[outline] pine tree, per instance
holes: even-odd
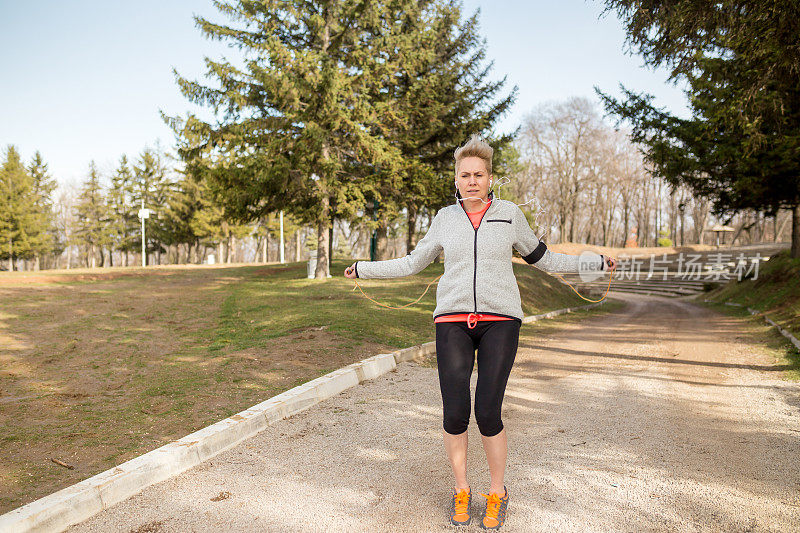
[[[16,235],[13,231],[14,227],[9,208],[10,200],[9,186],[6,181],[4,172],[0,169],[0,258],[4,258],[4,255],[8,257],[8,269],[0,263],[0,270],[13,270],[13,241]]]
[[[165,214],[165,223],[170,238],[167,244],[174,245],[187,244],[187,261],[192,263],[192,252],[199,244],[199,238],[191,228],[191,221],[197,211],[201,208],[200,187],[189,173],[184,171],[178,181],[171,186],[168,192],[167,207]]]
[[[473,133],[486,132],[491,136],[491,129],[502,115],[508,111],[516,97],[516,87],[507,95],[500,95],[506,80],[491,81],[489,75],[493,64],[485,65],[486,44],[479,34],[478,11],[462,22],[462,3],[452,0],[445,0],[430,3],[424,2],[406,12],[404,20],[390,34],[391,49],[397,51],[392,63],[396,70],[394,86],[372,95],[373,100],[383,101],[383,134],[403,155],[400,169],[380,173],[377,194],[373,197],[378,203],[378,259],[387,259],[385,241],[389,224],[405,207],[408,217],[407,249],[413,248],[417,214],[424,209],[431,213],[452,202],[453,189],[448,178],[454,173],[453,151]],[[498,155],[512,141],[513,135],[505,135],[491,141]]]
[[[160,264],[160,255],[165,251],[163,244],[170,240],[166,217],[167,203],[171,184],[169,180],[163,154],[159,148],[148,148],[143,150],[133,167],[134,178],[132,188],[132,213],[138,213],[144,199],[144,207],[151,210],[150,218],[146,219],[146,252],[148,254],[156,253],[156,264]],[[137,230],[136,235],[140,244],[141,234]],[[136,218],[137,225],[140,225],[138,218]],[[148,257],[145,264],[149,264]]]
[[[366,201],[361,189],[370,185],[350,178],[354,163],[377,165],[388,171],[396,166],[400,155],[381,135],[378,113],[368,97],[376,86],[390,84],[394,66],[386,61],[385,28],[414,1],[316,0],[296,4],[272,0],[263,2],[217,3],[219,9],[241,25],[237,27],[216,24],[199,17],[195,19],[205,35],[215,39],[228,40],[245,51],[248,57],[245,69],[207,59],[210,76],[218,78],[220,88],[206,87],[175,75],[184,95],[195,103],[211,106],[223,116],[218,127],[191,116],[183,120],[165,118],[182,139],[181,153],[190,165],[205,165],[230,216],[251,221],[266,213],[282,209],[317,227],[318,245],[317,279],[328,277],[328,230],[336,210],[351,211]]]
[[[111,179],[111,184],[106,197],[109,220],[108,228],[112,251],[118,250],[124,253],[124,265],[128,267],[128,253],[136,250],[139,223],[136,216],[139,208],[132,204],[133,188],[133,175],[126,155],[122,155],[117,169]]]
[[[0,258],[8,260],[9,270],[14,270],[14,258],[31,259],[35,252],[35,246],[39,243],[41,229],[37,215],[36,197],[34,191],[34,180],[24,166],[19,153],[13,145],[9,145],[6,150],[5,160],[0,171]]]
[[[86,247],[87,257],[87,266],[95,268],[97,253],[102,253],[103,246],[108,246],[111,242],[111,237],[108,228],[109,218],[107,206],[103,193],[99,173],[93,160],[89,168],[89,174],[77,199],[75,211],[76,219],[76,227],[73,234],[74,244]]]
[[[214,247],[218,249],[216,262],[223,262],[222,243],[228,238],[223,228],[224,216],[224,210],[212,196],[208,186],[204,181],[191,178],[184,183],[185,190],[190,191],[195,190],[196,206],[192,209],[189,221],[189,227],[201,247]]]
[[[774,216],[780,208],[790,208],[793,214],[791,256],[800,257],[800,119],[800,61],[796,2],[698,2],[687,0],[644,2],[640,0],[606,0],[607,10],[617,11],[627,28],[628,42],[641,53],[648,65],[671,67],[671,79],[685,78],[690,86],[691,119],[684,120],[653,107],[651,95],[637,94],[622,88],[627,100],[618,101],[596,90],[605,101],[607,109],[633,125],[633,139],[645,146],[656,173],[675,185],[686,184],[697,193],[712,200],[715,214],[720,216],[751,208]]]
[[[52,195],[58,185],[53,177],[48,174],[48,166],[43,160],[41,153],[36,151],[28,170],[32,180],[32,191],[34,208],[33,222],[34,226],[31,231],[35,228],[35,237],[31,239],[32,252],[35,259],[35,269],[40,270],[40,256],[55,252],[58,244],[63,248],[63,243],[61,243],[56,229]]]

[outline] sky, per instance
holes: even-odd
[[[78,183],[86,177],[91,159],[103,174],[111,174],[123,153],[133,160],[145,146],[173,147],[175,138],[158,112],[173,116],[193,112],[209,118],[208,111],[192,104],[181,94],[174,79],[173,68],[184,77],[204,82],[204,58],[236,58],[239,54],[222,43],[205,39],[192,19],[195,14],[223,24],[228,22],[209,0],[142,0],[131,2],[42,0],[37,2],[0,1],[0,48],[5,52],[0,78],[0,149],[13,143],[27,163],[38,149],[55,177],[62,184]],[[494,61],[492,79],[507,77],[506,91],[518,86],[517,103],[498,125],[498,132],[513,131],[537,105],[581,95],[599,103],[593,85],[614,96],[620,96],[619,83],[631,90],[655,95],[655,104],[683,117],[689,117],[683,86],[667,82],[668,72],[645,67],[640,57],[626,53],[624,28],[613,13],[600,17],[604,4],[598,0],[562,0],[558,2],[539,0],[463,0],[465,14],[481,9],[479,32],[487,41],[487,59]]]

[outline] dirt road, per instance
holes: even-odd
[[[617,294],[628,303],[622,311],[564,325],[544,336],[525,325],[502,412],[510,444],[506,482],[510,496],[506,532],[554,531],[798,531],[800,517],[800,384],[782,380],[774,356],[749,340],[736,320],[683,301],[647,296]],[[441,439],[441,400],[435,368],[405,362],[394,372],[355,388],[267,429],[259,435],[172,480],[157,485],[75,527],[72,532],[108,531],[171,532],[202,531],[445,531],[451,475]],[[481,513],[489,475],[473,416],[469,431],[469,474],[475,496],[472,515]],[[480,531],[475,522],[461,531]]]

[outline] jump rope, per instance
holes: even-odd
[[[385,308],[394,309],[403,309],[415,304],[423,298],[432,284],[439,280],[445,274],[442,274],[430,282],[429,282],[421,296],[416,300],[408,304],[401,306],[390,306],[377,301],[367,295],[360,286],[356,278],[353,278],[355,285],[352,290],[358,288],[363,296],[377,305]],[[579,293],[572,284],[571,284],[558,273],[553,273],[553,275],[561,279],[566,284],[581,298],[589,302],[595,303],[599,303],[607,296],[616,267],[616,263],[611,269],[607,287],[602,297],[598,300],[593,300],[586,298]],[[458,192],[454,195],[457,201],[462,202],[466,199],[477,199],[486,205],[490,202],[477,197],[459,197]],[[533,199],[521,204],[515,204],[521,206],[526,205],[532,201],[536,200],[535,196]],[[497,185],[498,188],[503,185],[510,182],[510,179],[505,183],[501,183]],[[351,272],[350,267],[347,272]],[[504,176],[503,178],[509,179]]]

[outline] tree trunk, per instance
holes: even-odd
[[[331,216],[331,220],[329,230],[329,265],[332,265],[333,259],[333,255],[335,243],[334,242],[334,238],[335,218]]]
[[[603,246],[610,246],[610,239],[612,232],[613,225],[614,209],[612,204],[608,212],[608,219],[604,222],[603,227]]]
[[[735,243],[737,238],[739,238],[741,233],[745,230],[745,227],[747,223],[746,217],[746,213],[742,213],[742,218],[743,220],[739,226],[735,231],[731,240],[731,246]],[[741,239],[739,243],[744,244]]]
[[[376,260],[385,260],[389,259],[388,240],[388,222],[385,216],[381,216],[378,220],[379,225],[376,231]]]
[[[626,200],[623,206],[624,231],[623,236],[623,242],[622,246],[624,247],[627,243],[630,229],[629,224],[629,208]]]
[[[780,224],[777,230],[776,235],[777,235],[776,239],[776,243],[777,241],[783,233],[786,226],[793,218],[792,214],[787,214],[787,215],[784,219]]]
[[[295,233],[295,239],[296,243],[295,250],[295,261],[297,262],[301,261],[301,252],[300,254],[301,239],[300,230],[298,229]]]
[[[318,222],[317,233],[317,263],[315,273],[315,279],[327,279],[329,272],[329,235],[328,226],[330,223],[330,206],[328,197],[325,194],[320,201],[322,209]]]
[[[417,211],[416,206],[408,205],[407,208],[408,216],[406,242],[406,254],[410,254],[413,250],[416,244],[416,229]]]
[[[791,248],[791,258],[800,258],[800,204],[795,204],[792,209],[792,225]]]
[[[673,246],[677,245],[677,225],[676,221],[677,217],[676,212],[676,200],[675,196],[674,191],[670,194],[669,205],[669,209],[668,213],[666,217],[668,226],[668,236],[672,242]]]
[[[777,242],[777,231],[778,227],[777,220],[777,211],[775,215],[773,218],[773,236],[772,243]]]
[[[329,254],[330,242],[329,225],[331,222],[331,204],[329,194],[321,184],[328,185],[327,179],[323,178],[317,183],[318,191],[323,194],[319,194],[321,210],[318,220],[317,235],[317,262],[315,272],[315,279],[321,279],[326,280],[330,272]],[[330,44],[330,21],[327,19],[328,13],[324,11],[325,20],[323,29],[322,48],[323,55],[325,55]],[[330,160],[330,153],[329,146],[327,141],[323,141],[321,152],[323,165]]]
[[[661,213],[662,208],[661,204],[662,186],[663,182],[659,179],[657,182],[656,203],[654,221],[655,225],[654,238],[654,246],[658,246],[658,240],[660,237],[661,226],[663,223],[663,219]]]
[[[765,215],[760,211],[756,211],[756,223],[758,239],[757,243],[763,243],[764,239],[765,227]]]
[[[329,197],[330,213],[329,241],[329,265],[332,265],[334,257],[335,243],[335,232],[336,210],[336,206],[335,197]]]

